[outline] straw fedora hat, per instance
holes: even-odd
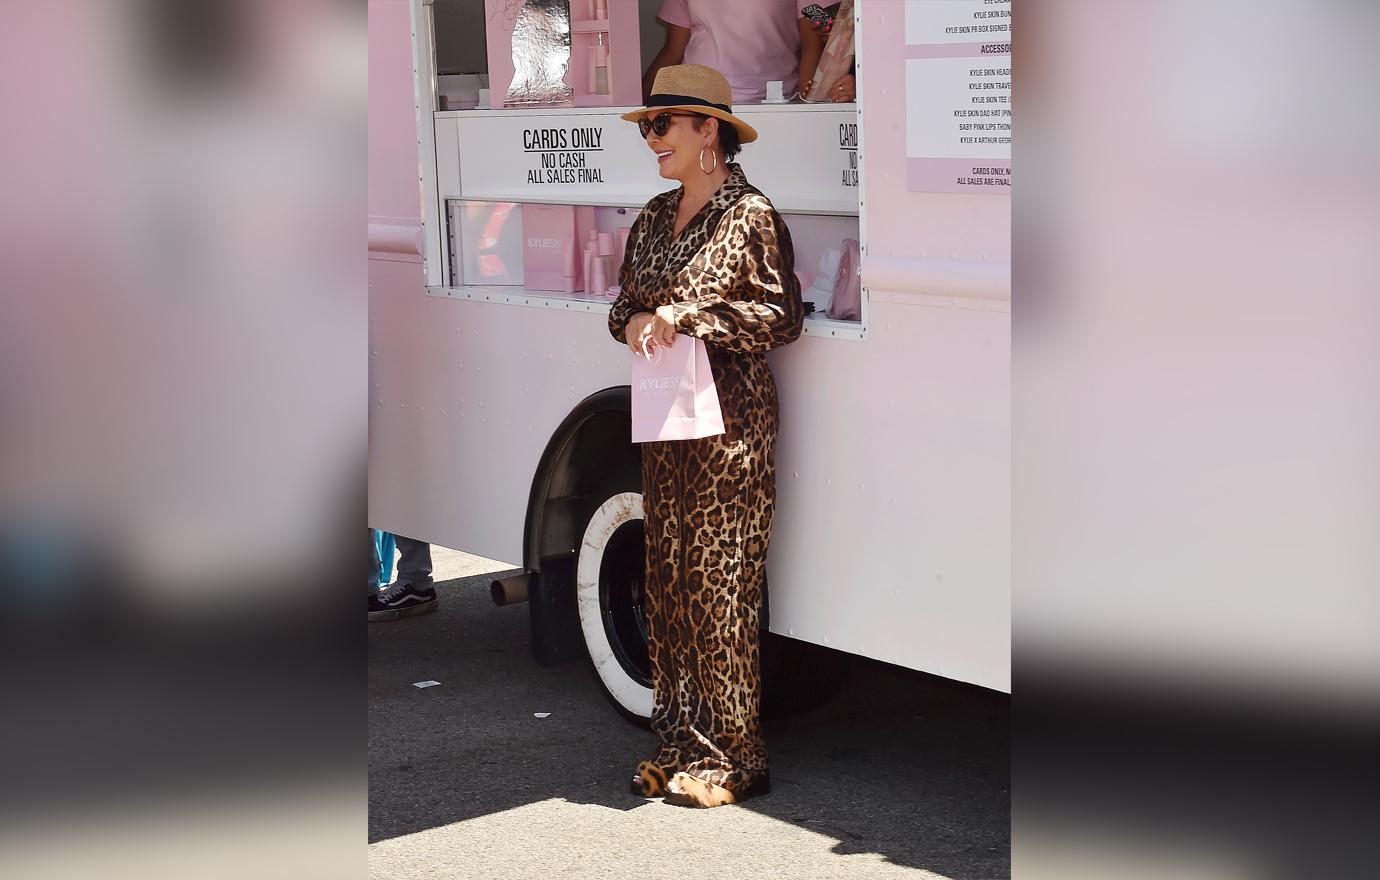
[[[732,113],[730,84],[722,74],[712,68],[701,65],[690,64],[667,66],[658,71],[647,107],[622,115],[622,119],[633,122],[666,110],[684,110],[711,116],[733,125],[739,135],[739,141],[744,144],[757,140],[757,131]]]

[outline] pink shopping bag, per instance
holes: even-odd
[[[702,340],[677,334],[672,347],[655,346],[651,356],[633,354],[631,375],[632,393],[632,442],[643,442],[696,439],[725,433],[724,422],[705,344]]]

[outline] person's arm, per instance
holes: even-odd
[[[800,17],[798,23],[801,45],[799,63],[799,90],[802,97],[808,96],[811,84],[824,49],[825,41],[816,24],[808,18]]]
[[[728,236],[753,242],[753,247],[741,249],[741,261],[736,267],[724,267],[735,276],[726,284],[687,267],[678,282],[689,286],[692,297],[659,310],[681,332],[698,338],[717,348],[739,352],[763,352],[795,340],[802,334],[804,314],[799,283],[795,275],[793,245],[786,224],[763,196],[751,195],[734,207]]]
[[[640,249],[640,241],[647,227],[653,203],[649,203],[638,215],[630,230],[623,263],[619,270],[620,293],[611,306],[608,318],[608,327],[613,338],[619,342],[627,343],[626,332],[629,320],[636,314],[643,311],[633,298],[634,256]]]
[[[653,60],[644,74],[642,83],[644,100],[649,99],[658,71],[667,66],[678,65],[684,62],[685,50],[691,35],[691,29],[662,21],[666,32],[663,46]]]
[[[625,337],[628,324],[631,318],[641,310],[630,295],[628,289],[623,288],[609,310],[608,327],[611,334],[616,341],[625,344],[629,342]]]

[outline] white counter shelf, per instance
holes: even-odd
[[[606,313],[614,302],[612,298],[587,295],[579,292],[568,294],[552,291],[534,291],[514,286],[493,286],[468,285],[460,286],[427,287],[427,293],[431,296],[490,303],[593,313]],[[818,312],[806,317],[803,334],[845,339],[866,339],[866,330],[860,322],[833,320]]]
[[[494,286],[466,285],[462,286],[427,287],[428,294],[434,296],[539,308],[549,308],[588,312],[606,312],[613,302],[612,298],[589,295],[579,292],[567,294],[555,291],[536,291],[514,286]]]

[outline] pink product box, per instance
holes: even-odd
[[[580,243],[594,227],[594,207],[528,204],[523,207],[523,266],[524,286],[531,290],[574,292],[584,288]]]
[[[497,202],[455,201],[450,203],[451,213],[450,221],[451,234],[457,238],[454,244],[455,260],[453,280],[465,285],[504,286],[520,286],[524,284],[523,207],[515,203]]]

